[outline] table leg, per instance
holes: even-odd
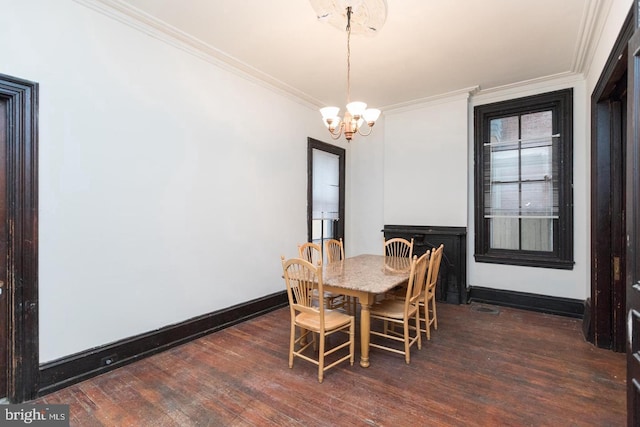
[[[369,357],[370,329],[370,308],[376,297],[374,296],[367,295],[367,298],[360,298],[361,308],[360,317],[361,346],[361,358],[360,365],[365,368],[370,366]]]

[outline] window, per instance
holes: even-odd
[[[555,92],[475,107],[475,260],[481,262],[567,269],[573,269],[572,130],[572,89]]]

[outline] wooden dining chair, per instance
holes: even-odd
[[[325,253],[327,257],[327,263],[329,264],[342,261],[345,257],[344,247],[342,238],[338,239],[329,239],[325,241]],[[356,315],[356,305],[357,304],[356,297],[346,296],[342,296],[343,300],[342,307],[346,309],[347,313]],[[332,305],[338,306],[341,302],[335,301]]]
[[[429,251],[419,258],[415,255],[412,261],[409,278],[404,299],[387,298],[373,305],[370,310],[370,318],[381,320],[383,324],[382,331],[371,328],[370,334],[384,338],[388,340],[403,343],[403,349],[399,349],[395,346],[378,343],[370,343],[371,347],[377,348],[404,355],[406,363],[410,364],[410,347],[416,343],[419,349],[421,348],[421,337],[418,302],[423,289],[420,285],[424,283],[429,255]],[[397,330],[401,326],[402,332]],[[410,325],[413,320],[414,325]]]
[[[310,242],[306,242],[298,246],[299,253],[299,257],[317,266],[323,266],[323,257],[321,245]],[[345,309],[347,303],[346,298],[342,295],[325,292],[324,295],[327,309],[333,310],[342,308]]]
[[[431,324],[437,331],[437,316],[435,294],[438,278],[440,266],[444,248],[442,243],[438,248],[433,250],[429,263],[428,271],[426,275],[423,293],[419,301],[420,315],[420,321],[424,323],[425,327],[420,330],[426,333],[427,340],[430,340],[430,332]]]
[[[391,272],[409,271],[411,265],[413,254],[413,246],[414,242],[413,237],[410,241],[403,238],[393,238],[383,241],[383,253],[385,257],[385,269]],[[383,298],[392,298],[396,295],[399,295],[400,299],[404,298],[406,288],[406,284],[389,291]]]
[[[410,241],[403,238],[393,238],[384,240],[383,249],[384,247],[384,255],[389,257],[410,258],[410,260],[413,256],[413,249],[414,241],[413,237]]]
[[[354,362],[355,334],[355,318],[342,312],[325,309],[324,299],[318,299],[318,305],[313,305],[314,291],[323,292],[322,268],[302,259],[297,258],[286,260],[281,256],[284,277],[286,285],[291,317],[289,356],[289,368],[293,368],[294,358],[297,357],[318,365],[318,381],[322,384],[324,372],[342,362],[348,360],[352,366]],[[326,348],[326,338],[336,332],[345,333],[349,338],[329,349]],[[339,350],[349,347],[348,353],[327,364],[325,358]],[[319,346],[318,357],[314,359],[308,350],[311,345],[314,349]],[[296,339],[296,326],[300,329],[300,336]],[[296,345],[300,345],[299,350],[295,349]],[[316,343],[316,334],[319,339]]]
[[[343,242],[341,237],[339,240],[333,239],[327,239],[325,242],[325,252],[327,256],[327,262],[330,263],[343,260],[345,257],[344,247]]]
[[[298,246],[299,256],[303,259],[315,265],[322,265],[323,261],[322,256],[322,250],[321,246],[315,243],[310,242],[306,242]]]

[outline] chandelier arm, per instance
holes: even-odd
[[[363,136],[367,136],[371,134],[372,132],[373,126],[367,123],[368,131],[367,133],[363,133],[361,132],[362,126],[357,128],[357,133]]]
[[[336,140],[340,138],[343,133],[344,125],[344,123],[340,123],[340,125],[336,128],[337,132],[338,133],[334,133],[330,128],[328,129],[331,136],[333,140]]]

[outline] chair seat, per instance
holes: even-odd
[[[403,300],[391,299],[387,299],[373,305],[370,310],[371,315],[378,316],[387,317],[397,319],[403,319],[404,315],[405,301]],[[408,311],[409,318],[415,315],[416,307],[410,305]]]
[[[352,316],[350,316],[340,312],[331,310],[325,310],[325,330],[333,330],[349,324],[351,321]],[[295,323],[301,327],[315,332],[320,331],[320,319],[319,315],[307,313],[299,313],[295,318]]]

